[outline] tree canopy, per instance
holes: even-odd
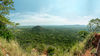
[[[12,4],[14,4],[13,0],[0,0],[0,36],[1,36],[7,39],[7,40],[11,38],[12,37],[12,33],[7,27],[7,25],[12,25],[13,24],[14,26],[13,22],[12,22],[8,19],[6,15],[8,15],[10,11],[10,10],[14,10],[14,5]]]
[[[95,32],[99,30],[100,30],[100,19],[98,18],[94,19],[92,19],[90,20],[88,25],[90,33],[91,32]]]
[[[7,24],[11,24],[11,23],[8,18],[4,17],[9,14],[10,10],[14,10],[14,5],[12,4],[14,4],[13,0],[0,0],[0,23]]]
[[[13,0],[0,0],[0,15],[5,15],[9,14],[10,9],[11,10],[14,10],[14,7],[13,2],[14,4]]]

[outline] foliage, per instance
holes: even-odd
[[[48,47],[47,52],[49,56],[52,56],[55,52],[55,48],[51,47]]]
[[[4,15],[9,14],[10,9],[11,10],[14,10],[14,7],[13,2],[14,4],[13,0],[0,0],[0,15]]]
[[[82,38],[78,40],[80,40],[81,41],[82,40],[83,41],[88,34],[89,34],[88,31],[79,31],[78,34],[79,38]]]
[[[97,32],[99,29],[100,31],[99,27],[100,29],[100,19],[98,18],[90,20],[88,25],[90,33],[91,32]]]
[[[90,44],[89,42],[93,36],[92,37],[92,33],[88,35],[87,35],[85,39],[82,41],[77,42],[75,45],[74,44],[69,53],[69,56],[82,56],[87,48]]]
[[[12,56],[16,55],[17,56],[37,56],[35,55],[40,56],[42,52],[43,54],[45,50],[46,51],[48,55],[49,56],[81,56],[82,52],[83,54],[84,48],[88,46],[88,43],[90,43],[91,37],[92,36],[88,35],[88,32],[86,31],[80,31],[84,28],[80,29],[82,28],[71,27],[65,28],[66,27],[62,28],[62,27],[57,28],[59,27],[53,28],[47,27],[47,29],[40,26],[36,26],[32,28],[17,28],[21,31],[17,32],[12,32],[17,34],[14,35],[16,36],[16,40],[18,41],[18,43],[16,42],[17,41],[11,40],[9,42],[5,41],[11,39],[12,39],[13,35],[9,27],[8,29],[9,24],[10,25],[14,25],[16,28],[16,25],[19,25],[19,23],[15,23],[15,24],[9,20],[9,19],[5,16],[9,14],[10,10],[14,10],[13,2],[14,4],[13,0],[0,0],[0,36],[4,38],[0,38],[0,50],[4,49]],[[95,19],[90,20],[89,25],[88,23],[89,29],[92,32],[94,32],[98,30],[100,26],[100,19],[97,18]],[[0,52],[0,55],[2,55],[5,53]],[[24,51],[20,48],[22,47],[25,51]],[[20,47],[18,44],[19,42],[20,45]],[[34,54],[32,53],[36,53],[36,55]],[[27,52],[27,53],[25,52],[26,50]]]
[[[14,4],[13,0],[0,0],[0,36],[1,36],[7,39],[8,40],[12,38],[10,37],[13,37],[11,32],[8,28],[7,26],[9,25],[13,25],[13,23],[8,19],[6,15],[8,15],[10,11],[10,10],[14,10],[13,2]]]
[[[7,29],[3,29],[5,30],[0,31],[0,36],[1,36],[7,40],[9,41],[9,40],[13,38],[13,35],[11,31]]]
[[[95,49],[97,48],[93,48],[91,51],[92,54],[95,54],[97,50]]]
[[[13,38],[12,31],[11,33],[10,29],[7,28],[8,23],[9,24],[12,24],[9,20],[2,15],[0,15],[0,36],[1,36],[7,39],[7,40],[11,39],[12,36]]]
[[[22,27],[16,28],[20,30],[19,32],[16,32],[16,38],[18,42],[21,46],[23,49],[28,49],[26,51],[30,52],[32,48],[34,48],[38,50],[40,54],[41,53],[45,50],[47,50],[47,51],[49,55],[62,56],[64,55],[67,56],[66,52],[67,54],[77,42],[78,44],[78,39],[79,41],[83,38],[79,36],[80,35],[76,33],[81,32],[81,30],[85,30],[82,28],[78,28],[80,29],[74,28],[62,28],[64,27],[60,28],[56,27],[57,28],[50,27],[52,28],[48,27],[43,27],[39,26],[37,27],[36,25],[35,27],[29,28],[24,27],[23,29]],[[81,35],[82,34],[87,35],[86,32],[88,31],[82,31]],[[85,39],[84,37],[83,41]]]
[[[0,56],[7,56],[6,54],[8,54],[8,56],[13,56],[17,55],[15,56],[30,56],[32,55],[23,51],[25,50],[22,50],[22,49],[19,45],[15,40],[10,40],[9,42],[4,39],[1,37],[0,38]]]

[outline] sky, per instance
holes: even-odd
[[[75,24],[82,25],[87,25],[89,21],[90,20],[94,18],[100,17],[99,14],[100,16],[100,0],[14,0],[15,4],[14,2],[15,9],[13,12],[12,10],[9,16],[11,21],[18,23],[20,23],[20,25],[77,25]]]

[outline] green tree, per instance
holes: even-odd
[[[12,36],[11,31],[6,27],[9,25],[14,25],[7,17],[7,15],[9,15],[10,10],[14,10],[14,7],[13,2],[14,4],[13,0],[0,0],[0,36],[4,37],[4,38],[8,39]]]
[[[89,22],[88,27],[90,32],[98,32],[96,31],[100,30],[100,19],[98,18],[94,19],[91,19]]]
[[[0,15],[5,15],[9,14],[10,10],[14,10],[14,7],[13,2],[14,4],[13,0],[0,0]]]
[[[85,38],[88,34],[88,32],[86,31],[82,31],[78,32],[78,35],[83,38]]]

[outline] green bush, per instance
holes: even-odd
[[[55,53],[55,49],[52,47],[48,47],[47,52],[49,56],[51,56]]]
[[[11,38],[12,40],[13,34],[10,30],[10,28],[9,30],[6,26],[2,26],[0,25],[1,26],[0,29],[0,36],[1,36],[7,40],[9,41]]]
[[[11,39],[12,39],[13,34],[9,31],[9,30],[4,32],[0,31],[0,36],[2,36],[4,38],[9,41]]]
[[[94,48],[91,50],[91,54],[95,54],[96,52],[96,48]]]

